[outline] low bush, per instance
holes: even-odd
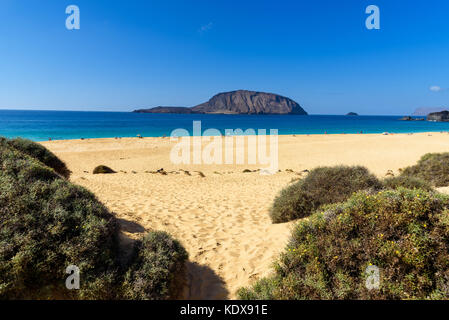
[[[384,190],[373,195],[360,191],[343,203],[325,206],[315,213],[308,220],[301,220],[294,229],[290,243],[276,264],[274,274],[270,277],[262,279],[249,288],[239,289],[239,297],[243,299],[449,299],[449,196],[418,189],[413,190],[401,188],[397,190]],[[370,287],[374,276],[366,271],[375,267],[379,268],[379,285]]]
[[[104,165],[99,165],[93,170],[93,174],[108,174],[117,173],[114,170]]]
[[[401,176],[410,176],[418,178],[423,180],[427,182],[436,187],[449,186],[449,153],[428,153],[421,158],[416,165],[405,168],[401,171]]]
[[[178,241],[174,240],[166,232],[151,232],[142,240],[135,243],[135,255],[125,276],[124,287],[124,296],[128,299],[149,299],[154,300],[167,299],[175,299],[180,297],[183,288],[182,284],[184,280],[184,265],[188,256],[185,250]]]
[[[428,191],[432,191],[433,189],[431,185],[427,182],[424,180],[415,177],[409,176],[399,176],[395,177],[392,177],[386,178],[382,181],[384,188],[391,189],[397,189],[400,187],[411,189],[422,189]]]
[[[13,148],[34,158],[56,171],[57,173],[66,178],[69,178],[71,173],[64,162],[60,160],[57,156],[40,144],[27,139],[18,138],[14,139],[9,139],[1,138],[1,143],[2,145],[6,144]]]
[[[286,188],[276,197],[270,211],[270,216],[273,223],[281,223],[308,216],[314,212],[321,205],[339,202],[343,201],[357,191],[367,189],[372,189],[376,190],[381,188],[381,182],[365,168],[358,166],[351,167],[347,166],[337,166],[335,167],[320,167],[312,170],[305,178]]]
[[[1,143],[0,149],[0,299],[121,299],[127,297],[139,299],[158,298],[162,299],[170,298],[175,292],[177,276],[182,270],[182,264],[186,258],[185,251],[167,235],[152,234],[142,242],[142,245],[135,248],[135,256],[144,258],[134,260],[131,265],[119,263],[119,228],[116,218],[96,198],[92,193],[63,179],[55,171],[36,159],[11,147],[7,144]],[[80,270],[81,290],[68,290],[65,286],[65,281],[68,276],[65,271],[69,265],[76,265]],[[131,289],[138,288],[138,282],[146,276],[144,288],[134,295],[129,292],[125,296],[122,290],[125,275],[130,274],[133,285]],[[152,287],[148,283],[158,284]]]

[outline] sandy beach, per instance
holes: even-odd
[[[272,175],[261,175],[257,172],[243,173],[245,169],[258,170],[260,165],[179,165],[171,163],[169,154],[175,143],[168,138],[149,138],[95,139],[52,141],[41,143],[64,161],[72,172],[72,181],[89,189],[117,215],[126,234],[133,238],[139,238],[147,230],[154,229],[167,231],[180,241],[189,252],[188,275],[185,299],[236,299],[236,290],[269,273],[272,262],[283,249],[289,238],[289,231],[294,223],[272,225],[268,215],[268,210],[275,196],[281,189],[304,175],[303,171],[319,166],[340,164],[365,166],[379,177],[384,177],[389,169],[398,174],[398,169],[415,163],[426,152],[447,152],[449,148],[449,133],[416,133],[387,135],[375,134],[313,135],[279,136],[279,173]],[[92,170],[101,163],[112,168],[118,173],[109,175],[93,175]],[[167,174],[153,173],[162,167]]]

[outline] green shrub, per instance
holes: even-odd
[[[64,162],[60,160],[57,156],[40,144],[39,144],[27,139],[18,138],[9,140],[4,138],[0,138],[2,139],[1,144],[7,144],[11,147],[32,157],[38,160],[55,171],[62,176],[68,179],[71,173]]]
[[[73,263],[81,269],[83,283],[87,284],[76,293],[82,298],[110,298],[110,296],[99,296],[99,292],[114,292],[109,288],[114,284],[102,280],[117,271],[114,259],[116,247],[117,224],[115,219],[101,203],[89,192],[62,179],[52,170],[35,159],[13,149],[1,147],[0,152],[0,215],[1,226],[0,233],[0,298],[44,299],[49,298],[72,297],[72,293],[65,288],[65,268]],[[100,275],[105,276],[98,280]]]
[[[309,219],[300,221],[293,231],[291,241],[275,266],[274,275],[259,281],[251,287],[238,290],[240,298],[251,299],[449,299],[449,196],[430,192],[424,190],[399,188],[398,190],[384,190],[376,194],[358,192],[345,202],[326,206],[312,215]],[[380,269],[380,288],[368,290],[366,286],[367,268],[372,265]]]
[[[184,278],[185,262],[188,256],[185,250],[178,241],[172,239],[167,233],[161,232],[151,232],[141,241],[136,242],[135,249],[136,253],[125,276],[124,287],[124,296],[128,299],[145,299],[158,300],[167,298],[172,299],[178,298],[181,294],[183,287]]]
[[[343,201],[357,191],[367,189],[381,189],[381,183],[374,175],[370,174],[366,168],[358,166],[351,167],[347,166],[337,166],[335,167],[320,167],[313,170],[303,179],[294,184],[287,187],[276,197],[270,211],[270,216],[273,223],[281,223],[308,216],[314,212],[321,205],[339,202]]]
[[[108,174],[117,173],[114,170],[104,165],[99,165],[93,170],[93,174]]]
[[[382,181],[384,188],[391,189],[397,189],[400,187],[411,189],[422,189],[428,191],[432,191],[433,189],[431,185],[427,182],[421,179],[411,176],[398,176],[396,177],[391,177],[387,178]]]
[[[147,266],[153,261],[159,273],[147,274],[146,281],[157,283],[160,287],[148,287],[132,297],[140,299],[157,297],[162,299],[171,297],[176,287],[175,281],[185,257],[181,247],[167,236],[163,237],[151,235],[136,250],[135,255],[147,258],[140,260],[135,260],[131,266],[119,264],[119,227],[116,219],[94,195],[82,187],[73,185],[41,162],[5,144],[0,145],[0,299],[119,299],[124,298],[122,291],[125,275],[130,267],[132,276],[139,281],[137,275],[143,278],[146,271],[152,269]],[[80,290],[68,290],[65,286],[65,281],[68,276],[65,271],[69,265],[76,265],[80,270]],[[159,278],[164,271],[164,266],[166,279]],[[172,249],[182,253],[176,254],[171,252]],[[154,255],[160,260],[151,260]],[[132,296],[128,292],[126,297]]]
[[[248,288],[240,288],[237,293],[240,300],[274,300],[273,292],[275,291],[277,286],[280,285],[280,277],[266,277],[268,278],[263,278],[254,283],[252,287]]]
[[[428,153],[421,158],[416,165],[405,168],[401,173],[401,176],[410,176],[414,177],[419,178],[427,182],[436,187],[449,186],[449,153]]]

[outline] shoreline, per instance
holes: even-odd
[[[302,133],[298,134],[291,133],[285,134],[278,134],[278,136],[286,137],[296,137],[319,136],[362,136],[385,135],[384,133],[388,133],[386,135],[408,135],[431,134],[439,133],[443,134],[445,133],[449,134],[449,130],[447,131],[443,131],[430,131],[408,132],[393,132],[371,133],[314,133],[306,134]],[[166,139],[170,140],[171,136],[143,136],[140,138],[136,136],[124,136],[122,137],[107,137],[85,138],[78,138],[58,139],[44,140],[34,141],[40,143],[48,142],[73,141],[102,140],[110,140],[133,139]],[[224,135],[218,136],[212,135],[207,137],[224,137]],[[240,135],[246,137],[253,136],[255,135]],[[189,137],[199,137],[190,135]],[[269,134],[261,136],[270,136]],[[181,135],[176,138],[182,137]],[[18,135],[17,138],[21,138]],[[204,137],[206,136],[198,136],[200,137]],[[254,136],[258,136],[257,134]]]

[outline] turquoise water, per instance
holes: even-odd
[[[0,136],[28,138],[37,141],[65,139],[94,138],[121,137],[134,137],[139,134],[146,137],[169,136],[174,129],[183,128],[192,133],[192,121],[201,121],[202,129],[216,128],[223,133],[225,129],[278,129],[280,134],[322,134],[326,132],[330,134],[337,133],[380,133],[385,132],[400,133],[449,131],[449,123],[441,123],[422,121],[399,121],[400,116],[352,116],[318,115],[301,116],[289,115],[265,115],[261,116],[247,115],[202,115],[168,114],[143,114],[119,112],[77,112],[55,111],[22,111],[0,110]]]

